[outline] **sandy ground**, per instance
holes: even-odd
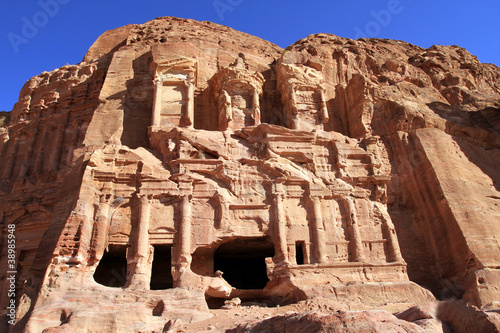
[[[238,306],[231,309],[225,309],[211,310],[211,314],[215,315],[211,318],[200,322],[184,325],[184,332],[225,332],[225,330],[234,328],[239,324],[244,323],[260,321],[271,317],[284,314],[288,312],[293,313],[295,312],[291,306],[270,308],[255,306]]]

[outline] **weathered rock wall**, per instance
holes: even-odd
[[[102,85],[104,73],[102,62],[96,61],[72,66],[66,66],[49,73],[46,72],[29,80],[21,91],[19,101],[11,112],[8,126],[2,127],[1,154],[0,166],[2,199],[0,200],[2,221],[2,247],[1,266],[7,268],[7,240],[6,225],[15,225],[16,235],[16,300],[20,299],[24,289],[35,301],[57,244],[53,241],[59,238],[77,198],[80,184],[82,180],[85,150],[82,145],[87,127],[98,103],[97,97]],[[5,282],[0,301],[3,308],[8,302],[8,288]],[[3,269],[1,280],[5,281],[7,269]]]
[[[499,106],[499,91],[500,85],[498,67],[490,64],[482,64],[466,50],[456,46],[434,46],[426,50],[400,41],[376,40],[348,40],[320,33],[299,41],[287,48],[283,60],[321,69],[325,78],[325,86],[331,121],[325,125],[325,129],[332,129],[352,137],[361,138],[371,135],[380,135],[390,155],[384,164],[392,166],[393,177],[389,187],[389,209],[400,235],[400,242],[411,278],[435,290],[438,295],[459,296],[467,289],[470,293],[467,298],[486,305],[497,288],[489,289],[481,285],[473,276],[485,269],[495,269],[498,243],[498,229],[495,222],[499,212],[498,204]],[[479,290],[487,290],[484,303],[478,301]]]

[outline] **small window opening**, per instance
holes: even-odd
[[[153,245],[154,251],[150,284],[150,290],[160,290],[173,288],[173,279],[171,271],[171,255],[172,245]]]
[[[297,265],[303,265],[305,264],[304,260],[305,242],[303,241],[297,241],[295,246],[296,252],[296,261]]]
[[[127,265],[126,252],[127,247],[123,245],[109,245],[108,251],[105,252],[96,269],[94,276],[94,280],[99,284],[110,287],[121,287],[125,286],[126,280]]]

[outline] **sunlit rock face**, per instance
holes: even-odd
[[[18,324],[12,330],[35,332],[61,325],[76,332],[161,331],[169,320],[196,322],[211,317],[210,309],[232,298],[281,306],[318,296],[347,305],[350,310],[382,309],[394,312],[440,299],[457,298],[479,307],[500,301],[500,70],[494,65],[479,63],[475,57],[457,46],[422,48],[399,41],[362,39],[354,41],[326,34],[311,35],[284,49],[263,40],[216,24],[168,17],[112,30],[99,37],[80,64],[44,73],[27,81],[12,112],[4,116],[0,130],[0,220],[2,224],[2,309],[9,305],[8,225],[15,225],[16,245],[15,293]]]

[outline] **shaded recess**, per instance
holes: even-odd
[[[132,65],[133,77],[126,82],[127,90],[127,95],[123,102],[123,132],[120,140],[122,144],[134,149],[140,147],[149,148],[149,141],[147,133],[148,126],[151,124],[151,115],[153,96],[153,85],[151,81],[151,75],[149,71],[149,64],[152,60],[151,52],[149,52],[138,57],[132,61]]]
[[[297,265],[301,265],[305,264],[304,257],[305,259],[305,254],[304,256],[305,250],[305,242],[303,241],[297,241],[296,244],[296,263]]]
[[[261,237],[259,238],[239,238],[222,244],[214,253],[214,271],[221,271],[224,273],[223,278],[236,289],[263,289],[269,280],[267,274],[265,258],[274,256],[274,246],[268,237]]]
[[[6,127],[9,123],[11,114],[10,112],[0,111],[0,127]]]
[[[126,251],[127,247],[124,245],[110,245],[108,250],[104,254],[98,265],[94,274],[94,280],[99,284],[110,287],[125,287],[127,267]]]
[[[154,255],[153,259],[151,276],[150,287],[151,290],[159,290],[173,288],[173,279],[171,271],[171,259],[172,245],[154,245]]]

